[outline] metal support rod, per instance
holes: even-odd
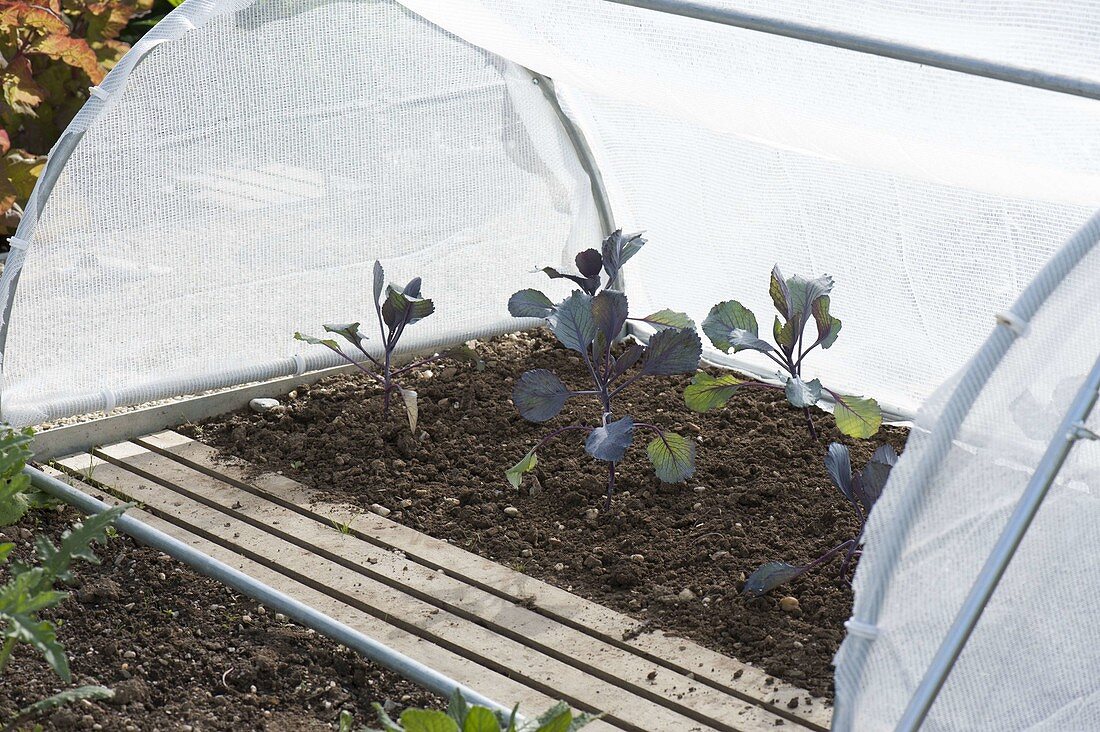
[[[938,51],[880,38],[810,25],[747,12],[699,0],[604,0],[614,3],[736,27],[848,50],[962,73],[1092,99],[1100,99],[1100,82],[1036,69],[995,62],[975,57]]]
[[[1083,426],[1100,394],[1100,358],[1098,358],[1070,407],[1036,469],[952,624],[896,727],[896,732],[916,732],[923,722],[977,623],[1074,444],[1081,439],[1095,439],[1096,435]]]
[[[511,710],[448,677],[344,624],[157,529],[150,526],[131,516],[123,515],[115,521],[115,528],[140,542],[183,562],[200,573],[219,581],[337,642],[355,650],[364,657],[435,693],[449,698],[456,689],[468,702],[509,714]],[[29,467],[24,470],[37,488],[90,514],[99,513],[109,508],[107,504],[35,468]]]

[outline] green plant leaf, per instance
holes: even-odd
[[[847,436],[859,439],[866,439],[876,434],[882,424],[882,414],[877,401],[872,398],[841,395],[830,391],[831,395],[835,401],[834,415],[838,429]]]
[[[645,351],[645,347],[639,344],[634,343],[618,357],[614,359],[613,367],[611,372],[610,381],[614,381],[624,374],[639,361]]]
[[[695,323],[687,314],[669,309],[663,309],[641,318],[633,319],[647,323],[659,329],[669,328],[690,329],[695,329]]]
[[[407,709],[400,715],[400,723],[406,732],[462,732],[455,721],[445,713],[437,710],[415,709]]]
[[[320,339],[298,332],[294,332],[294,339],[314,345],[321,345],[326,347],[339,353],[342,353],[339,345],[334,339]]]
[[[693,442],[677,434],[669,432],[664,432],[647,444],[647,453],[655,469],[656,476],[663,482],[670,483],[677,483],[682,482],[692,475],[694,471],[695,446]]]
[[[391,284],[386,289],[386,297],[382,307],[382,317],[387,326],[392,330],[396,330],[400,324],[411,325],[429,316],[435,312],[435,307],[432,299],[423,299],[410,296],[401,289]]]
[[[695,330],[666,329],[654,333],[650,338],[645,350],[642,372],[647,375],[670,375],[694,372],[698,367],[702,350],[701,340]]]
[[[729,332],[727,339],[730,345],[735,353],[744,350],[752,350],[764,353],[771,352],[775,350],[773,346],[759,337],[756,333],[742,329],[734,329]]]
[[[460,726],[464,724],[466,718],[470,710],[470,706],[460,692],[456,687],[453,691],[448,701],[448,705],[447,712]]]
[[[372,706],[376,713],[382,726],[382,732],[405,732],[388,714],[380,703],[374,702]]]
[[[327,332],[339,335],[356,347],[361,347],[361,342],[368,338],[359,331],[360,323],[356,322],[348,324],[327,324],[323,325],[323,329]]]
[[[615,281],[623,265],[639,251],[647,243],[640,232],[628,235],[623,235],[621,228],[612,233],[603,241],[601,253],[604,268],[611,282]]]
[[[585,448],[590,455],[598,460],[614,463],[622,460],[633,439],[634,420],[628,415],[618,420],[610,422],[606,425],[594,429],[590,432],[586,441]]]
[[[544,369],[536,369],[523,373],[514,388],[512,396],[513,402],[523,418],[533,422],[545,422],[556,416],[561,410],[566,402],[573,394],[552,371]]]
[[[88,685],[63,691],[38,701],[21,709],[16,716],[16,720],[27,721],[56,708],[82,700],[101,700],[113,698],[114,692],[110,689],[97,685]]]
[[[760,597],[776,587],[789,581],[806,571],[807,567],[797,566],[782,562],[770,561],[761,566],[748,577],[742,589],[742,594],[751,597]]]
[[[555,305],[545,294],[538,290],[532,289],[524,289],[513,294],[509,300],[508,305],[509,313],[514,317],[524,317],[547,318],[554,312]]]
[[[726,374],[716,377],[701,371],[695,374],[690,385],[686,388],[684,394],[685,402],[689,409],[698,412],[705,412],[723,405],[747,382],[731,374]]]
[[[531,449],[519,462],[507,470],[505,474],[508,481],[514,488],[519,488],[522,481],[522,475],[535,469],[537,465],[537,458],[535,450]]]
[[[819,343],[823,349],[828,349],[836,340],[842,326],[841,320],[829,314],[830,300],[829,296],[823,296],[813,303],[812,313],[817,326]]]
[[[731,300],[718,303],[712,307],[702,324],[702,329],[716,349],[727,354],[732,346],[729,340],[729,335],[733,330],[740,329],[756,335],[758,331],[758,325],[755,315],[737,301]]]
[[[558,340],[566,347],[584,355],[597,334],[597,328],[592,315],[592,297],[580,291],[575,291],[559,305],[549,319],[551,328]]]
[[[822,388],[820,381],[816,379],[807,382],[798,377],[791,377],[785,385],[785,393],[788,400],[791,405],[798,408],[804,408],[816,405],[821,396]]]
[[[500,725],[494,713],[486,707],[475,706],[469,709],[461,728],[461,732],[500,732]]]

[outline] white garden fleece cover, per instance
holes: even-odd
[[[911,415],[960,367],[1050,254],[1100,206],[1100,102],[596,0],[186,0],[111,72],[62,139],[30,204],[0,283],[0,304],[7,303],[0,416],[19,425],[333,365],[335,355],[291,339],[326,322],[369,321],[371,264],[379,258],[397,282],[420,275],[439,312],[408,331],[408,348],[434,347],[531,325],[508,316],[508,294],[543,282],[535,267],[565,264],[604,235],[585,166],[536,73],[552,78],[558,102],[589,145],[618,227],[646,231],[650,244],[627,266],[625,285],[635,314],[673,307],[701,320],[714,302],[737,298],[762,316],[769,312],[768,271],[835,277],[832,310],[845,324],[836,345],[807,362],[806,372],[836,391],[869,396]],[[979,401],[956,451],[929,485],[904,483],[919,444],[906,453],[875,517],[858,587],[889,587],[867,671],[856,681],[839,673],[838,699],[854,712],[853,730],[891,729],[1053,430],[1052,420],[1100,348],[1096,265],[1089,259],[1041,313]],[[1100,603],[1097,447],[1080,446],[926,724],[928,730],[1100,729],[1100,659],[1092,617]],[[725,0],[733,8],[1046,71],[1100,80],[1100,6],[1087,0]],[[875,541],[908,518],[916,521],[898,574],[874,566]],[[920,516],[898,516],[894,498],[909,489],[928,493]],[[936,411],[930,407],[917,426],[934,430]]]

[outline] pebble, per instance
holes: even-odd
[[[800,610],[799,600],[796,598],[791,596],[787,596],[780,599],[779,604],[782,611],[789,613],[793,613]]]
[[[390,516],[391,510],[379,504],[375,503],[370,505],[370,510],[374,513],[383,517]]]
[[[135,652],[131,650],[123,653],[123,657],[127,659],[135,659],[137,656],[136,652]]]
[[[285,614],[281,613],[276,613],[275,618],[276,622],[283,623],[287,622],[288,618]]]
[[[561,572],[565,569],[564,564],[559,562],[554,565],[554,570],[557,572]]]
[[[702,493],[706,491],[708,487],[704,486],[697,486],[693,488],[694,492],[698,493]]]
[[[599,558],[594,555],[590,554],[585,559],[583,564],[586,568],[591,569],[597,568],[602,566],[602,562]]]
[[[528,558],[532,557],[534,552],[530,549],[523,549],[521,552],[521,557]]]
[[[677,599],[682,602],[687,602],[696,599],[695,593],[689,588],[685,588],[677,595]]]
[[[631,560],[635,562],[644,562],[645,558],[643,554],[632,554],[630,557]]]
[[[599,515],[599,509],[595,508],[590,508],[585,511],[584,517],[585,521],[591,524],[597,522]]]
[[[280,406],[280,404],[278,400],[271,398],[255,398],[250,401],[249,405],[252,410],[258,413],[262,413],[270,411]]]
[[[692,507],[692,510],[697,511],[702,509],[703,508],[703,504],[701,502],[697,502],[699,503],[695,503]]]
[[[413,499],[403,499],[399,504],[401,508],[410,508],[413,504]]]
[[[509,506],[503,509],[504,514],[511,518],[515,518],[520,516],[520,512],[518,508],[511,506]]]

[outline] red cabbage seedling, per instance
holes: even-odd
[[[359,331],[360,323],[323,325],[325,331],[342,337],[354,346],[378,370],[371,370],[355,359],[347,355],[334,339],[320,339],[295,332],[294,338],[312,344],[325,346],[378,382],[383,389],[383,412],[388,415],[392,393],[396,391],[401,395],[406,408],[411,430],[415,431],[418,411],[416,391],[404,388],[396,379],[405,373],[453,353],[438,353],[397,368],[393,364],[393,354],[406,328],[433,314],[435,310],[434,302],[421,296],[421,277],[416,277],[403,287],[393,284],[385,285],[385,296],[383,300],[384,272],[381,262],[375,261],[374,266],[373,290],[377,320],[383,346],[383,356],[381,360],[371,355],[362,344],[369,339]]]
[[[830,561],[841,552],[845,553],[839,576],[844,577],[857,550],[868,518],[885,485],[898,456],[893,447],[887,444],[879,447],[861,472],[852,472],[849,448],[836,442],[829,444],[825,460],[825,465],[831,481],[840,491],[856,513],[859,522],[856,536],[841,543],[808,564],[799,566],[777,561],[766,562],[749,576],[742,589],[742,593],[750,597],[759,597],[778,586]]]
[[[543,269],[551,278],[568,278],[582,287],[557,305],[537,289],[519,291],[509,300],[509,311],[516,317],[544,317],[556,337],[565,347],[581,354],[595,388],[582,391],[570,390],[551,370],[537,369],[524,373],[515,386],[512,399],[522,417],[533,422],[547,422],[557,415],[570,397],[585,395],[597,397],[603,412],[600,426],[573,425],[556,428],[505,473],[508,481],[518,489],[524,474],[536,468],[538,450],[559,435],[573,430],[587,433],[585,449],[594,458],[608,463],[607,507],[615,489],[616,464],[623,459],[637,428],[656,435],[646,448],[658,479],[671,483],[684,481],[694,472],[694,445],[690,440],[652,424],[637,422],[629,415],[614,419],[612,402],[623,390],[643,377],[690,373],[697,369],[701,353],[701,342],[688,316],[665,310],[641,319],[659,326],[647,345],[633,344],[616,358],[611,350],[629,318],[627,295],[613,287],[623,264],[646,243],[640,235],[624,236],[617,230],[603,242],[602,252],[590,248],[576,257],[579,274],[563,274],[552,268]],[[601,271],[608,279],[602,289]]]
[[[841,321],[829,313],[833,279],[827,275],[811,280],[797,275],[785,280],[776,264],[771,273],[770,295],[778,312],[773,325],[773,337],[778,348],[759,337],[757,320],[753,313],[735,300],[724,301],[713,306],[701,327],[714,346],[722,352],[749,350],[760,352],[779,366],[786,385],[780,386],[745,380],[733,375],[712,376],[700,371],[685,392],[685,402],[693,411],[704,412],[725,404],[742,385],[783,389],[790,404],[803,410],[812,437],[817,440],[817,432],[809,410],[827,394],[833,399],[836,425],[843,434],[857,438],[873,437],[881,425],[882,415],[878,403],[872,398],[843,395],[824,387],[817,378],[806,382],[802,377],[803,359],[816,348],[827,349],[833,345],[841,329]],[[812,319],[816,325],[816,336],[812,342],[804,339],[805,329]]]

